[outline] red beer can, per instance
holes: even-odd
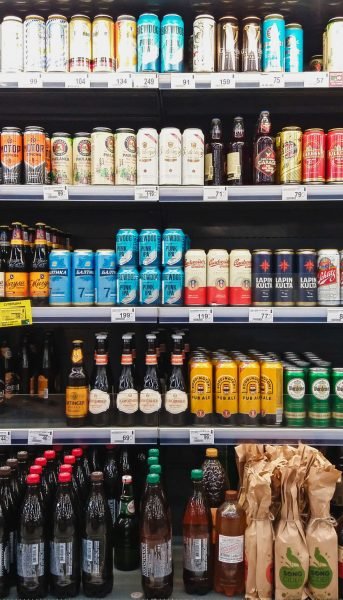
[[[327,135],[327,151],[326,174],[326,183],[336,184],[343,183],[343,128],[336,128],[334,129],[330,129]]]
[[[306,129],[303,135],[302,169],[302,177],[303,183],[325,183],[325,134],[323,129],[319,128]]]

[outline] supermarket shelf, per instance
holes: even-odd
[[[273,307],[273,323],[327,323],[328,308],[324,307]],[[213,313],[213,323],[249,323],[249,307],[212,307]],[[189,307],[159,307],[159,322],[164,324],[171,323],[190,323],[190,311]],[[210,324],[208,320],[202,320],[200,315],[199,324]],[[203,307],[194,307],[200,309],[200,312]]]
[[[44,442],[44,434],[52,430],[52,437],[49,443],[64,444],[107,444],[111,443],[111,428],[70,428],[47,428],[17,429],[6,428],[5,430],[10,432],[12,445],[37,445],[39,439],[43,439],[40,443],[43,445],[48,445]],[[135,444],[149,444],[156,445],[158,438],[158,428],[143,428],[133,428],[135,432]],[[29,436],[34,436],[35,441],[30,441]],[[117,430],[121,428],[112,427]]]
[[[46,323],[111,323],[111,307],[32,307],[33,323],[41,324]],[[156,323],[158,316],[158,309],[153,307],[135,307],[135,323]],[[125,306],[121,308],[125,311]]]

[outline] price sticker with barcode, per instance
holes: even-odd
[[[284,73],[261,73],[260,76],[260,87],[263,88],[283,88],[285,83],[284,78]]]
[[[283,185],[282,188],[282,200],[289,201],[303,201],[307,200],[307,187],[303,185]]]
[[[272,323],[273,321],[273,309],[271,308],[264,308],[250,307],[249,310],[249,322],[252,323]]]
[[[111,88],[123,89],[128,88],[132,88],[133,85],[132,74],[128,73],[112,73],[109,78],[108,81],[108,87]]]
[[[135,200],[138,201],[158,201],[159,199],[159,186],[151,185],[148,185],[144,186],[135,186]]]
[[[214,429],[210,428],[204,428],[200,429],[190,429],[189,432],[189,438],[190,444],[214,444]]]
[[[171,89],[195,89],[195,77],[194,73],[172,73],[171,76]]]
[[[44,200],[68,200],[69,198],[68,190],[68,186],[66,185],[44,185],[43,188],[43,196]]]
[[[310,72],[304,72],[304,88],[325,88],[329,86],[329,72],[308,71]]]
[[[211,89],[230,89],[235,88],[236,80],[235,73],[212,73],[211,76]]]
[[[343,323],[343,307],[341,308],[328,308],[327,311],[327,322],[330,323]]]
[[[114,429],[116,430],[111,430],[110,437],[111,444],[135,444],[135,430],[133,429]]]
[[[66,73],[65,87],[68,88],[90,88],[90,77],[88,73],[79,73],[75,72],[77,73]]]
[[[28,88],[42,88],[43,86],[43,78],[42,73],[33,73],[27,72],[29,73],[21,73],[18,77],[18,81],[19,87]]]
[[[155,73],[135,73],[133,76],[133,86],[134,88],[138,88],[149,89],[158,88],[158,75]]]
[[[11,431],[7,430],[0,430],[0,445],[11,445]]]
[[[228,199],[228,187],[226,186],[204,186],[203,191],[203,200],[206,201],[227,201]]]
[[[111,308],[111,322],[126,323],[131,322],[129,323],[135,322],[136,318],[136,316],[135,307],[115,307]]]
[[[189,311],[189,322],[192,323],[212,323],[213,321],[213,309],[211,308],[190,308]]]
[[[28,444],[31,445],[51,445],[53,442],[53,430],[29,430],[28,433]]]

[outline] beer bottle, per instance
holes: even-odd
[[[73,340],[72,345],[71,368],[68,374],[66,392],[66,419],[69,426],[78,427],[85,426],[88,412],[89,389],[88,379],[83,362],[83,340]]]
[[[24,335],[22,338],[18,360],[19,366],[19,374],[18,372],[19,380],[19,394],[30,394],[30,384],[31,370],[29,350],[28,336]]]
[[[257,125],[257,129],[254,143],[253,162],[253,184],[275,184],[276,162],[276,157],[275,140],[271,135],[271,123],[269,111],[261,111]]]
[[[249,151],[245,138],[244,118],[238,116],[234,118],[232,137],[229,143],[227,158],[227,183],[230,185],[246,185],[251,183],[251,171]]]
[[[19,510],[20,498],[20,490],[18,482],[18,462],[17,458],[8,458],[6,461],[6,466],[10,467],[11,471],[10,478],[10,485],[13,499],[16,510]]]
[[[24,224],[22,224],[23,237],[24,247],[24,251],[29,269],[30,272],[31,262],[31,249],[29,241],[29,230],[28,225]]]
[[[34,253],[35,241],[35,228],[33,227],[29,227],[28,230],[28,234],[30,250],[31,262]]]
[[[111,401],[111,385],[108,374],[109,364],[107,348],[107,343],[108,333],[95,333],[96,343],[94,358],[95,363],[90,383],[89,408],[89,417],[91,426],[108,426],[110,423]]]
[[[5,258],[0,254],[0,302],[4,301],[5,297],[5,280],[6,262]]]
[[[121,370],[118,382],[116,403],[118,426],[125,426],[134,425],[136,420],[136,414],[138,410],[138,392],[133,369],[133,362],[131,344],[131,335],[123,334],[122,339],[123,343],[121,361]]]
[[[7,521],[5,507],[4,507],[2,498],[0,496],[0,598],[7,598],[9,594],[10,585],[9,574],[9,556],[10,552],[9,543],[9,525]]]
[[[225,181],[224,147],[222,140],[222,127],[221,120],[217,118],[213,118],[211,124],[210,137],[208,142],[206,143],[205,152],[205,185],[215,185],[213,186],[223,185]]]
[[[7,524],[9,539],[9,574],[11,583],[15,583],[16,579],[16,551],[15,546],[17,523],[17,518],[16,509],[10,483],[11,472],[11,468],[7,466],[0,467],[0,496],[3,510]]]
[[[118,510],[121,490],[120,487],[120,476],[118,463],[116,459],[115,448],[113,445],[106,445],[106,456],[103,470],[104,476],[104,487],[113,525],[114,525],[118,514]]]
[[[5,400],[5,378],[4,365],[2,357],[0,355],[0,406]],[[1,467],[1,462],[0,465]]]
[[[9,257],[10,251],[10,244],[11,234],[10,227],[6,225],[0,225],[0,257],[5,260],[5,264],[6,263]]]
[[[26,489],[26,478],[28,474],[29,467],[28,466],[28,462],[29,456],[27,451],[17,451],[18,469],[18,482],[20,493],[20,500],[19,505],[21,506],[22,502]]]
[[[184,375],[183,356],[183,339],[181,334],[172,334],[173,346],[171,356],[171,365],[170,374],[168,378],[165,397],[163,419],[166,425],[175,426],[182,426],[187,423],[188,411],[188,399]]]
[[[120,497],[119,514],[114,527],[114,564],[117,569],[123,571],[131,571],[138,568],[140,559],[139,550],[139,531],[138,520],[136,514],[133,493],[132,479],[131,475],[124,475],[122,479],[123,486],[122,493]]]
[[[36,223],[35,240],[29,280],[30,284],[30,292],[31,302],[33,306],[47,306],[49,299],[49,262],[45,228],[44,223]]]
[[[51,231],[51,227],[47,225],[46,225],[45,229],[47,244],[48,253],[50,253],[52,249],[52,244],[51,237],[52,239]]]
[[[54,497],[56,492],[57,484],[57,480],[55,464],[56,454],[54,450],[46,450],[44,453],[44,457],[47,461],[46,466],[46,470],[45,472],[47,483],[51,492],[52,497]]]
[[[141,414],[141,424],[147,426],[156,426],[159,411],[160,411],[162,399],[162,393],[160,380],[158,372],[156,348],[156,335],[150,334],[146,334],[147,346],[145,364],[145,370],[142,387],[139,399],[139,406]]]
[[[86,502],[88,494],[88,484],[82,462],[83,452],[82,448],[73,448],[71,455],[75,458],[74,469],[75,478],[78,486],[79,493],[79,497],[82,505]],[[66,465],[67,463],[66,459],[65,461]]]
[[[49,393],[54,393],[54,382],[53,363],[51,354],[52,338],[51,340],[52,333],[48,331],[45,333],[40,368],[39,366],[37,381],[37,392],[39,397],[43,399],[48,399]]]
[[[21,300],[28,299],[29,295],[29,278],[27,261],[24,251],[24,246],[22,226],[19,222],[12,223],[12,233],[10,251],[7,263],[5,278],[5,298],[8,300]]]
[[[3,363],[4,372],[5,390],[5,399],[9,399],[15,394],[19,392],[19,380],[14,367],[14,360],[12,355],[12,351],[7,342],[8,341],[4,341],[1,346],[1,352]]]

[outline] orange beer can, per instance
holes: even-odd
[[[215,394],[215,405],[216,419],[219,424],[232,426],[238,424],[238,370],[236,362],[228,357],[222,356],[217,362],[215,366],[214,386]]]
[[[35,126],[30,126],[25,128],[24,133],[24,170],[25,174],[24,181],[25,184],[45,184],[46,166],[46,136],[44,128]]]
[[[21,184],[23,152],[23,142],[21,130],[16,127],[3,127],[1,133],[1,162],[3,178],[3,184]]]
[[[239,373],[239,407],[240,425],[247,426],[255,426],[259,425],[261,408],[260,389],[260,365],[257,360],[246,358],[242,358],[239,363],[238,371]]]
[[[212,423],[213,404],[213,369],[212,364],[208,356],[200,354],[196,354],[190,361],[190,408],[192,424],[203,425]]]
[[[280,361],[273,359],[265,359],[261,361],[261,424],[268,426],[280,426],[283,418],[283,367]]]

